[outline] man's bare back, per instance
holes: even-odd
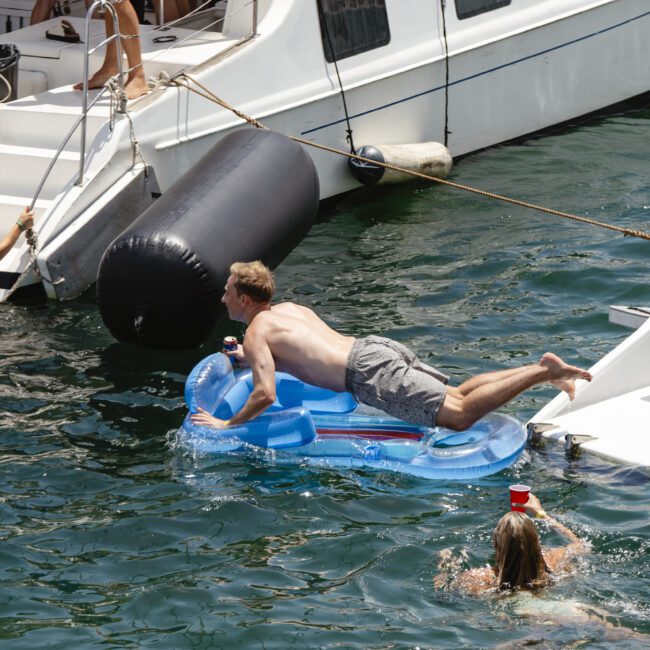
[[[347,360],[354,341],[354,337],[344,336],[332,329],[309,308],[286,302],[271,306],[268,310],[257,314],[248,328],[244,342],[244,352],[248,359],[247,347],[265,342],[271,351],[277,369],[291,374],[305,382],[340,392],[345,390],[345,374]]]

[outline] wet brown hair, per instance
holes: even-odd
[[[271,270],[260,261],[259,260],[251,262],[237,262],[231,265],[230,271],[235,277],[234,287],[239,295],[243,294],[248,295],[255,303],[266,303],[272,300],[275,289],[275,282]]]
[[[493,542],[496,554],[496,560],[494,569],[499,590],[514,591],[518,589],[532,590],[545,586],[549,581],[550,570],[543,557],[539,538],[536,527],[529,517],[520,512],[512,511],[503,516],[496,526],[493,535]]]

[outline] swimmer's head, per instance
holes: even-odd
[[[493,542],[496,554],[496,559],[494,570],[500,590],[513,591],[518,589],[531,590],[547,585],[550,571],[543,557],[539,538],[536,527],[530,518],[523,513],[512,510],[500,519],[493,533]]]

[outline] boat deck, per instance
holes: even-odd
[[[74,128],[82,112],[83,94],[71,87],[83,78],[84,61],[86,46],[82,43],[69,43],[45,38],[46,31],[57,25],[61,19],[57,18],[0,36],[0,43],[14,44],[20,53],[18,75],[18,99],[0,105],[0,166],[4,171],[0,184],[0,232],[6,232],[23,206],[30,204],[39,184],[66,135]],[[192,25],[159,29],[151,25],[140,25],[142,58],[146,77],[155,76],[164,71],[170,76],[214,58],[240,41],[239,36],[225,36],[220,30],[220,13],[210,10],[191,18]],[[47,213],[57,207],[61,192],[78,176],[81,147],[81,128],[76,128],[43,184],[34,207],[37,229]],[[97,101],[89,111],[86,126],[86,143],[91,142],[108,125],[111,113],[111,99],[108,93]],[[25,254],[26,245],[16,247],[1,261],[0,272],[11,272]],[[91,49],[106,38],[104,20],[91,20],[89,39]],[[86,18],[67,16],[68,20],[85,41]],[[102,49],[90,56],[89,69],[91,74],[101,66],[105,54]],[[130,101],[130,108],[135,112],[151,103],[151,94]],[[88,93],[91,101],[97,97],[98,89]],[[165,42],[156,42],[157,37],[163,37]],[[197,27],[205,27],[204,31],[197,31]]]
[[[19,97],[34,95],[47,90],[72,85],[82,79],[85,45],[81,43],[72,44],[45,38],[45,31],[58,24],[59,18],[48,21],[0,36],[0,43],[10,43],[16,45],[21,55],[19,67]],[[219,31],[201,31],[180,27],[172,27],[159,30],[154,25],[140,25],[142,58],[147,78],[164,71],[172,75],[184,69],[210,59],[236,43],[240,39],[225,36]],[[94,47],[105,38],[104,20],[92,20],[90,28],[90,48]],[[67,17],[73,25],[83,40],[85,32],[85,18]],[[90,66],[91,73],[101,65],[104,55],[103,49],[91,55]],[[155,42],[158,37],[163,37],[167,42]],[[74,92],[74,97],[79,98],[79,94]]]

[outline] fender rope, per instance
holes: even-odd
[[[323,150],[387,169],[441,184],[489,198],[549,214],[615,231],[627,236],[650,240],[650,233],[609,224],[593,219],[554,209],[469,186],[408,169],[388,163],[383,163],[349,152],[294,136],[287,135],[288,138],[303,145]],[[206,87],[186,73],[182,73],[170,80],[170,83],[186,89],[213,102],[230,111],[243,120],[255,127],[266,130],[271,130],[257,120],[241,112],[213,93]],[[196,85],[201,90],[191,87],[190,83]],[[182,83],[183,78],[189,83]]]

